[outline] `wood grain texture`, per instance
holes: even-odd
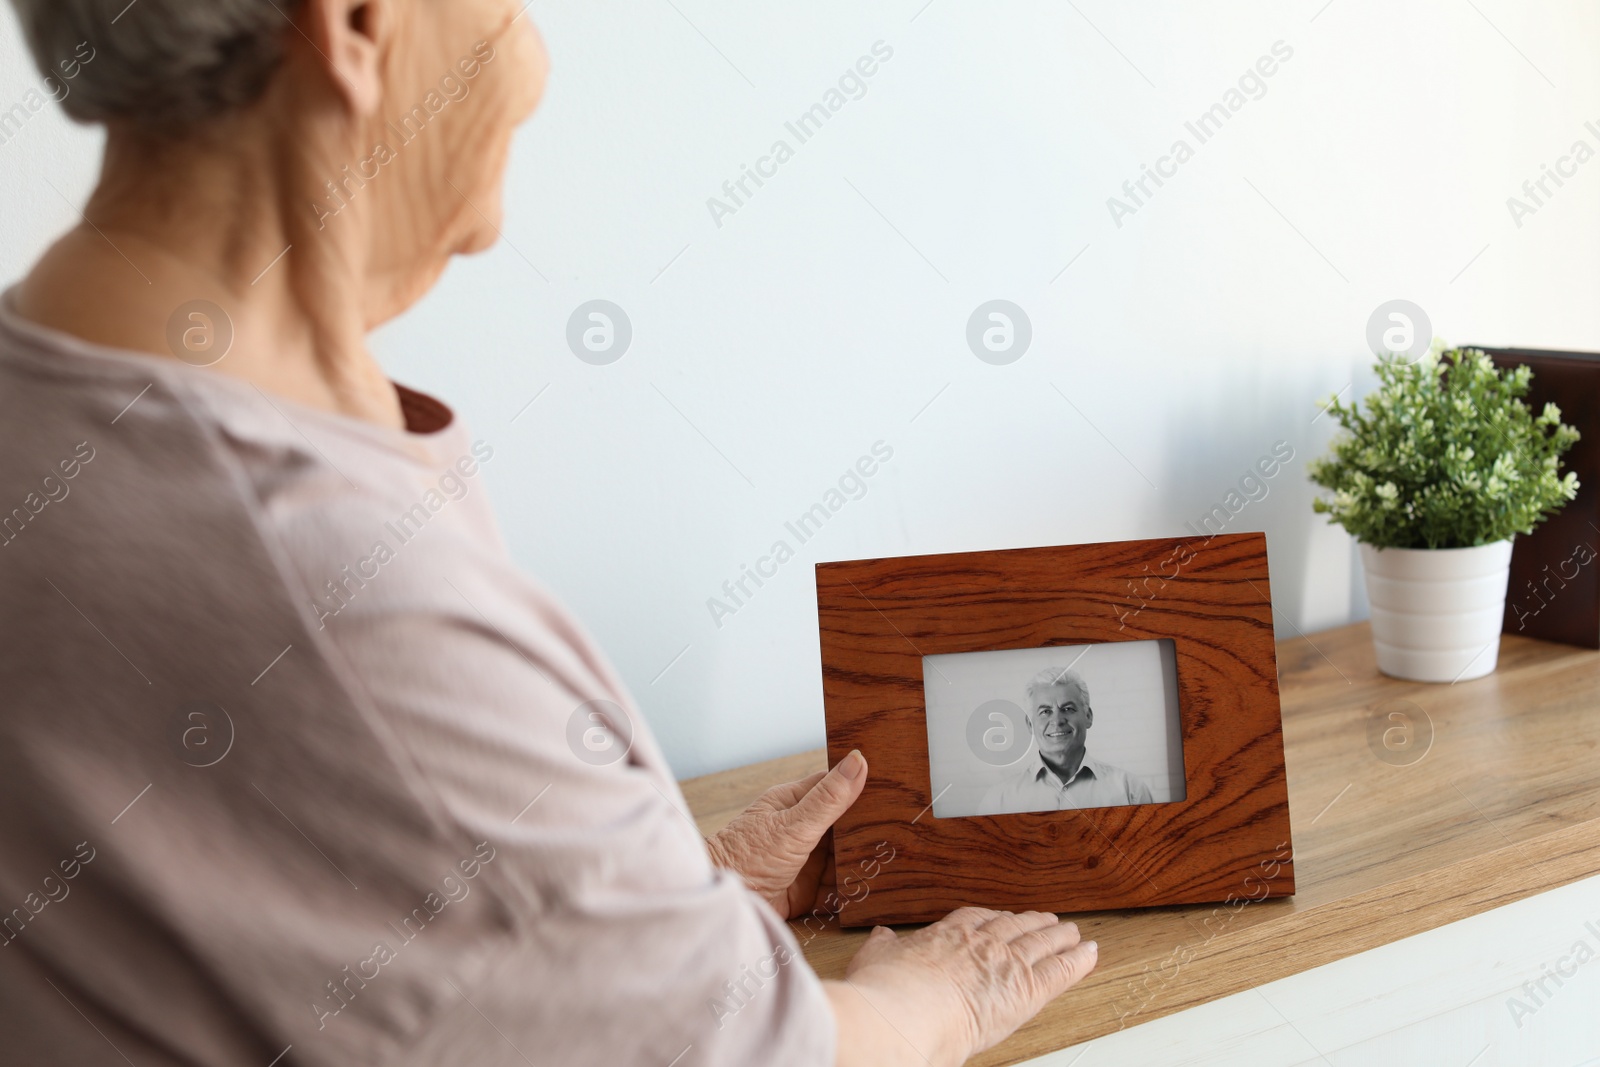
[[[1409,683],[1383,677],[1376,669],[1368,627],[1361,624],[1279,643],[1284,733],[1298,877],[1297,895],[1231,908],[1203,905],[1073,914],[1085,934],[1101,945],[1098,970],[1001,1045],[971,1061],[978,1067],[1003,1067],[1365,951],[1600,872],[1600,707],[1600,653],[1506,635],[1496,674],[1452,686]],[[818,751],[684,783],[684,794],[708,831],[722,824],[765,787],[824,767],[825,755]],[[1382,761],[1369,745],[1369,721],[1408,701],[1433,733],[1424,757],[1407,767]],[[839,978],[867,932],[814,923],[794,925],[809,962],[823,978]]]
[[[873,770],[863,795],[834,828],[835,853],[845,925],[931,921],[963,905],[1059,912],[1280,896],[1294,893],[1294,880],[1265,537],[1254,533],[830,563],[816,567],[824,699],[831,761],[859,747]],[[1187,797],[1182,801],[1136,806],[935,819],[928,810],[946,783],[932,782],[923,688],[925,655],[1159,639],[1174,641]]]

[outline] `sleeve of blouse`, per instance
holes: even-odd
[[[494,851],[479,880],[505,900],[510,932],[480,977],[429,1022],[407,1055],[406,1064],[592,1063],[618,1067],[823,1067],[834,1063],[836,1036],[831,1006],[786,924],[734,876],[715,869],[646,723],[591,641],[547,595],[482,543],[445,537],[427,551],[403,552],[335,617],[324,620],[330,648],[396,739],[424,790],[470,841],[486,841]]]

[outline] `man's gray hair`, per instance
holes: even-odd
[[[101,0],[12,0],[37,66],[44,75],[67,89],[61,106],[73,118],[84,123],[126,122],[150,132],[176,134],[257,100],[283,59],[289,16],[300,6],[299,0]],[[77,65],[76,75],[68,79],[64,62]]]
[[[1090,699],[1089,690],[1082,676],[1076,671],[1069,668],[1051,667],[1040,671],[1028,682],[1026,693],[1031,703],[1034,692],[1042,688],[1060,685],[1075,686],[1081,694],[1086,704]]]

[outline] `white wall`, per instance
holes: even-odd
[[[1302,463],[1323,448],[1330,429],[1313,400],[1364,378],[1366,319],[1389,298],[1417,301],[1448,340],[1600,348],[1599,162],[1591,162],[1518,228],[1505,201],[1568,149],[1600,115],[1600,13],[1578,0],[1317,0],[1204,4],[953,0],[755,5],[712,0],[539,1],[531,7],[554,57],[548,98],[514,150],[505,245],[455,267],[429,299],[375,340],[392,374],[447,397],[501,452],[486,473],[517,557],[564,596],[602,641],[637,692],[678,773],[700,773],[823,743],[812,565],[817,560],[1141,537],[1181,532],[1280,439],[1298,458],[1229,528],[1268,530],[1281,635],[1339,624],[1364,611],[1349,541],[1311,514]],[[97,137],[43,112],[0,147],[0,273],[14,277],[73,213],[93,178]],[[564,342],[568,315],[594,297],[621,304],[634,324],[631,350],[609,367],[580,363]],[[994,297],[1019,303],[1033,322],[1033,347],[1009,367],[980,363],[964,341],[968,315]],[[880,439],[895,455],[811,542],[800,546],[783,528]],[[880,40],[894,55],[808,144],[784,130]],[[1184,129],[1280,40],[1294,56],[1204,145]],[[782,537],[799,551],[739,612],[714,626],[706,601]],[[782,137],[796,155],[719,228],[706,201]],[[1106,200],[1184,137],[1196,153],[1137,213],[1114,224]],[[0,109],[21,97],[32,81],[9,17],[0,20]]]

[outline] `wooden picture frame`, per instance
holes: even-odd
[[[867,787],[833,830],[842,926],[935,921],[960,906],[1065,912],[1292,896],[1294,871],[1265,536],[1246,533],[825,563],[816,567],[824,697],[830,765],[859,747],[870,765]],[[1185,798],[1165,803],[935,818],[923,656],[1156,640],[1170,641],[1175,652]]]

